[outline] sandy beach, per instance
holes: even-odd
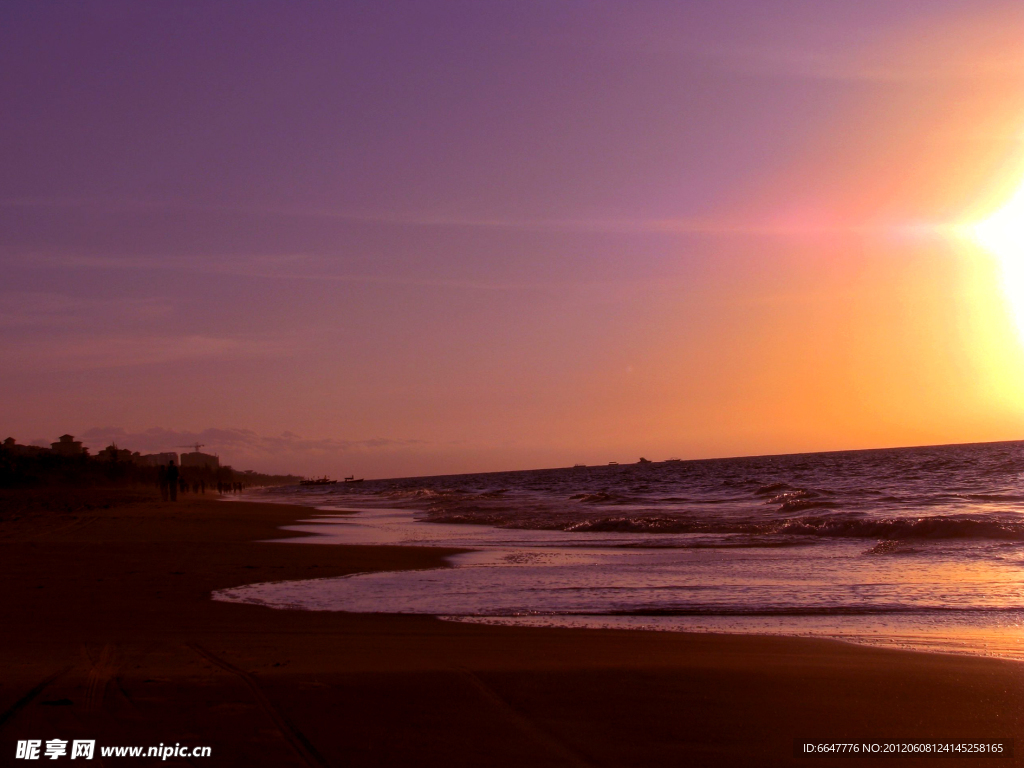
[[[438,567],[448,552],[438,549],[320,546],[262,542],[285,535],[278,527],[311,517],[311,509],[278,505],[189,499],[175,504],[98,493],[63,501],[47,497],[5,497],[0,534],[4,583],[0,725],[6,752],[20,739],[95,739],[98,745],[210,745],[212,758],[168,759],[166,765],[280,766],[523,765],[830,765],[831,759],[793,759],[793,740],[911,739],[966,740],[1021,737],[1024,670],[1017,662],[875,649],[822,640],[698,634],[536,629],[459,624],[423,617],[285,611],[211,601],[212,590],[262,581],[334,576],[363,571]],[[146,765],[146,758],[116,761]]]
[[[480,2],[3,1],[0,20],[0,765],[366,768],[731,767],[1024,762],[1024,0],[800,0]]]

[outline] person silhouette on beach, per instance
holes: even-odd
[[[169,489],[170,501],[175,502],[177,498],[179,475],[178,469],[174,464],[172,460],[168,465],[166,472]]]
[[[169,492],[168,485],[168,469],[162,465],[158,469],[158,484],[162,501],[168,501]]]

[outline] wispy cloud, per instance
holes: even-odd
[[[100,211],[131,210],[134,205],[147,209],[222,211],[261,217],[272,216],[300,219],[359,222],[385,225],[449,229],[491,229],[536,232],[596,234],[663,234],[719,236],[794,235],[818,231],[821,227],[784,222],[770,209],[751,215],[681,215],[666,217],[595,217],[561,218],[454,215],[412,211],[390,212],[266,206],[199,206],[177,201],[129,201],[97,199],[72,201],[20,200],[0,200],[0,206],[85,207]],[[188,269],[233,275],[244,268],[245,273],[276,277],[280,268],[296,266],[308,268],[314,261],[326,266],[330,260],[318,254],[303,252],[249,254],[243,258],[223,259],[214,254],[169,260],[112,254],[79,253],[72,251],[53,252],[21,249],[0,253],[0,257],[27,263],[80,267],[168,270],[187,264]],[[391,282],[395,278],[355,274],[315,274],[308,278],[369,282]],[[482,282],[421,279],[411,278],[411,283],[506,288]],[[858,231],[871,224],[859,222],[833,222],[828,231]]]
[[[948,48],[941,48],[947,55],[914,55],[903,48],[879,48],[872,51],[852,51],[847,49],[821,50],[780,46],[762,45],[730,48],[726,46],[696,51],[701,55],[719,64],[722,68],[745,74],[761,76],[783,76],[844,82],[886,83],[944,81],[1002,78],[1018,79],[1024,77],[1024,54],[997,50],[970,57],[948,53]]]
[[[644,55],[656,55],[667,61],[696,58],[721,71],[755,77],[813,80],[875,84],[1024,78],[1024,53],[1019,42],[1024,23],[1020,3],[1006,2],[953,11],[938,4],[931,13],[925,6],[915,13],[890,13],[887,7],[880,15],[870,10],[850,16],[844,25],[828,12],[818,16],[812,2],[801,16],[778,12],[767,14],[757,26],[756,38],[748,34],[750,28],[738,23],[730,35],[700,35],[692,24],[665,24],[663,16],[635,15],[635,21],[610,39],[603,37],[599,44]]]
[[[510,230],[540,232],[624,233],[662,232],[660,219],[613,217],[589,218],[562,218],[479,215],[424,211],[383,211],[352,209],[335,209],[311,206],[200,204],[182,200],[132,200],[113,198],[14,198],[0,199],[0,208],[81,208],[92,212],[125,213],[160,210],[208,213],[215,212],[267,217],[353,222],[416,228]],[[679,217],[674,220],[676,232],[727,233],[741,228],[758,228],[760,223],[747,224],[702,217]],[[304,253],[275,255],[276,260],[303,259]],[[116,256],[106,256],[107,263],[115,267],[120,259]]]
[[[0,328],[36,328],[67,327],[86,322],[94,322],[97,315],[115,316],[122,322],[135,322],[163,318],[172,312],[172,304],[164,298],[143,298],[101,299],[46,292],[23,291],[0,294]]]
[[[60,268],[165,272],[183,272],[206,275],[257,278],[279,281],[397,285],[420,287],[437,287],[500,292],[534,291],[549,292],[557,290],[550,282],[511,280],[506,281],[421,277],[397,274],[362,274],[331,271],[336,262],[329,257],[310,254],[294,254],[238,256],[205,255],[170,259],[156,259],[151,257],[98,255],[77,253],[32,251],[6,255],[12,261],[39,268]]]
[[[161,364],[193,360],[232,359],[270,356],[294,351],[295,343],[274,337],[257,338],[221,336],[202,334],[168,334],[146,333],[131,334],[126,332],[110,334],[82,334],[74,333],[42,338],[21,336],[0,339],[0,354],[7,365],[20,371],[48,372],[89,370]]]

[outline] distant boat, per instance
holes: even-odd
[[[612,461],[607,465],[612,466],[618,466],[618,462],[616,461]]]
[[[665,463],[671,463],[682,462],[682,459],[676,457],[672,457],[665,460]]]
[[[649,464],[653,463],[652,461],[641,456],[638,462],[640,464]]]
[[[575,463],[574,468],[585,468],[588,466],[585,464],[576,464]]]
[[[299,485],[304,486],[315,486],[335,484],[339,481],[330,479],[326,476],[320,478],[300,480]]]
[[[351,483],[359,483],[364,481],[364,478],[359,478],[357,479],[353,476],[349,476],[344,478],[344,483],[348,484]]]

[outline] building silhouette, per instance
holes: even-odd
[[[50,451],[50,449],[44,447],[18,444],[13,437],[7,437],[2,444],[2,449],[9,454],[23,456],[37,456]]]
[[[96,458],[100,460],[116,462],[133,462],[140,455],[137,453],[133,454],[130,450],[124,449],[119,449],[115,443],[113,443],[97,453]]]
[[[65,456],[76,456],[88,454],[88,449],[83,448],[82,443],[74,440],[74,435],[66,434],[60,437],[58,442],[51,443],[51,449],[54,454]]]
[[[219,468],[219,456],[202,453],[198,451],[199,450],[181,454],[181,465],[183,468],[190,467],[209,468],[214,470]]]
[[[140,455],[133,461],[143,466],[161,466],[165,467],[169,464],[179,465],[179,458],[177,452],[163,452],[159,453]]]

